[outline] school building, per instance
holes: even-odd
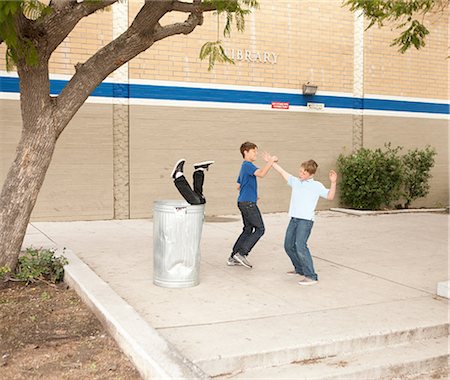
[[[390,27],[365,29],[369,23],[342,6],[342,0],[260,0],[260,8],[247,17],[245,33],[232,32],[231,39],[220,36],[235,64],[216,64],[214,70],[208,71],[208,62],[199,60],[200,47],[206,42],[217,40],[217,15],[207,14],[203,25],[187,36],[181,35],[162,40],[118,70],[100,85],[76,115],[61,136],[52,162],[32,216],[32,220],[83,220],[151,217],[154,200],[181,199],[170,176],[173,165],[180,158],[186,158],[186,177],[191,180],[192,164],[201,160],[215,160],[205,179],[206,211],[208,215],[236,214],[236,180],[242,160],[239,150],[241,143],[248,140],[279,157],[280,163],[287,171],[297,175],[300,162],[313,158],[320,164],[316,178],[329,187],[328,170],[336,167],[336,160],[341,153],[350,153],[359,147],[378,148],[387,143],[407,149],[433,146],[437,152],[429,196],[414,202],[413,207],[447,206],[449,201],[449,31],[449,11],[428,16],[431,31],[422,50],[411,49],[403,55],[390,45],[399,32]],[[75,71],[74,65],[84,61],[128,27],[144,2],[128,0],[83,20],[55,52],[50,65],[52,93],[57,94]],[[0,185],[4,181],[15,152],[21,129],[18,78],[16,72],[6,72],[4,44],[0,47]],[[288,211],[290,189],[276,172],[259,181],[260,209],[264,212]],[[303,95],[303,84],[318,86],[315,95]],[[185,14],[168,14],[164,22],[183,21]],[[339,206],[339,197],[332,202],[320,201],[319,209]],[[262,167],[264,163],[261,158],[255,165]]]

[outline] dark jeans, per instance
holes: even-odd
[[[184,175],[174,180],[175,185],[180,193],[189,204],[193,205],[197,205],[206,203],[203,193],[204,174],[203,170],[196,170],[193,174],[193,181],[194,189],[191,188]]]
[[[242,255],[248,255],[251,250],[265,232],[265,228],[259,208],[255,202],[239,202],[238,207],[241,213],[244,225],[243,230],[233,247],[232,255],[239,252]]]
[[[294,266],[296,273],[303,275],[317,281],[318,277],[315,272],[310,252],[307,243],[309,237],[313,226],[313,222],[314,221],[296,218],[291,218],[286,233],[284,245],[285,250]]]

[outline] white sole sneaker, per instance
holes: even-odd
[[[318,283],[318,281],[317,280],[313,280],[309,278],[305,277],[304,279],[298,282],[298,284],[304,286],[308,286],[313,285]]]
[[[233,260],[232,262],[229,258],[227,261],[227,265],[230,266],[242,266],[242,264],[238,261],[234,259]]]
[[[253,268],[252,267],[252,265],[246,260],[244,256],[242,256],[239,254],[235,254],[234,256],[235,260],[236,260],[243,266],[249,269]]]
[[[185,162],[187,160],[183,159],[179,159],[181,160],[178,160],[174,166],[172,171],[171,175],[172,179],[174,175],[178,166],[181,162]]]
[[[193,164],[194,170],[203,169],[206,170],[204,169],[208,170],[210,165],[214,164],[215,161],[211,160],[207,160],[209,161],[205,161],[196,163]],[[202,166],[206,166],[204,167],[202,168]]]

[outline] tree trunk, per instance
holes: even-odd
[[[71,1],[72,9],[51,14],[33,29],[31,22],[21,15],[19,21],[19,37],[27,36],[31,33],[39,55],[39,64],[29,66],[23,59],[16,63],[20,81],[21,109],[23,126],[21,139],[16,152],[16,157],[9,170],[0,195],[0,268],[7,265],[13,271],[16,266],[29,220],[47,171],[50,164],[58,137],[93,90],[111,73],[119,67],[150,47],[155,42],[176,34],[190,34],[203,20],[203,11],[212,11],[215,7],[199,9],[200,0],[196,0],[192,3],[174,2],[169,0],[159,1],[146,1],[127,31],[102,48],[84,63],[76,65],[76,72],[57,98],[51,98],[48,64],[51,54],[81,19],[116,1],[109,0],[90,4]],[[159,21],[166,13],[175,10],[190,14],[184,22],[161,26]]]
[[[24,238],[31,213],[34,207],[53,154],[57,138],[54,126],[49,117],[40,114],[38,125],[34,125],[32,131],[24,128],[16,153],[16,157],[9,170],[0,195],[0,267],[7,266],[12,269],[16,267],[22,243]],[[28,124],[24,119],[24,125]]]

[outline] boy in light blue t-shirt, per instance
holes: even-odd
[[[334,170],[330,170],[329,175],[331,183],[330,189],[325,188],[323,184],[313,179],[313,177],[316,172],[318,165],[313,159],[302,163],[299,172],[299,178],[295,177],[287,172],[277,163],[273,163],[273,168],[282,175],[292,189],[289,211],[290,221],[286,233],[284,245],[285,250],[294,266],[295,270],[286,273],[292,275],[299,274],[301,277],[298,283],[301,285],[312,285],[318,282],[318,277],[315,272],[311,255],[307,243],[309,237],[313,226],[315,210],[319,197],[331,200],[335,198],[337,175]]]

